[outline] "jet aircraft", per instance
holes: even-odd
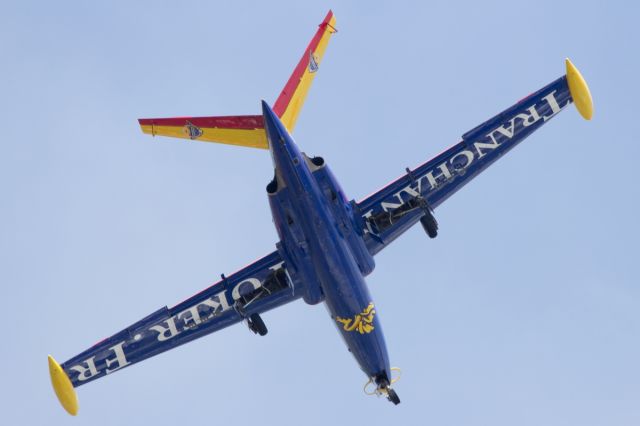
[[[263,101],[261,115],[140,119],[139,124],[145,134],[236,145],[270,150],[275,175],[265,188],[279,239],[272,252],[229,276],[222,275],[218,282],[173,307],[163,307],[61,364],[49,356],[48,361],[53,388],[63,407],[73,416],[79,411],[75,388],[158,354],[236,323],[245,322],[251,331],[263,336],[268,332],[260,314],[299,299],[311,305],[324,303],[345,343],[369,381],[371,392],[398,404],[401,400],[391,385],[394,381],[381,325],[381,315],[368,290],[365,279],[375,268],[374,256],[419,221],[429,238],[436,237],[439,229],[433,211],[473,178],[573,102],[584,119],[592,119],[593,106],[589,89],[576,67],[566,59],[566,74],[462,135],[461,141],[414,169],[409,169],[399,178],[360,201],[349,200],[322,157],[307,155],[299,149],[291,135],[310,86],[317,73],[330,38],[336,31],[335,18],[331,10],[322,22],[273,106]]]

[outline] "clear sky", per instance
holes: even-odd
[[[633,2],[588,1],[480,2],[277,1],[273,2],[156,1],[130,2],[8,1],[0,13],[0,119],[4,128],[0,161],[0,274],[4,320],[0,400],[3,425],[265,424],[270,425],[636,425],[640,423],[639,195],[637,181],[639,68],[638,6]],[[596,107],[594,121],[585,123],[571,107],[436,210],[441,235],[432,242],[418,226],[377,257],[377,270],[367,279],[383,324],[392,363],[404,371],[396,388],[403,402],[398,407],[361,393],[366,379],[346,350],[324,308],[299,301],[264,315],[270,335],[257,338],[243,326],[232,327],[79,388],[80,417],[71,420],[58,404],[50,386],[46,360],[48,352],[63,361],[166,304],[170,306],[274,249],[276,239],[264,188],[273,173],[267,151],[149,137],[140,132],[136,118],[260,113],[260,98],[273,102],[329,7],[336,13],[339,33],[332,39],[296,129],[295,138],[305,152],[323,155],[351,198],[360,198],[459,140],[461,134],[564,73],[564,57],[570,57],[590,84]]]

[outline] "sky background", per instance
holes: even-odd
[[[5,327],[0,345],[2,425],[274,424],[281,425],[636,425],[640,424],[639,195],[637,183],[639,67],[638,6],[632,2],[589,1],[483,2],[274,1],[270,2],[158,1],[131,2],[3,1],[0,17],[0,119],[3,129],[0,163],[0,277]],[[436,210],[441,236],[431,241],[418,226],[376,257],[377,270],[367,279],[385,331],[392,365],[401,367],[404,375],[396,387],[403,404],[396,406],[361,392],[366,379],[345,348],[324,308],[297,302],[263,315],[270,331],[264,339],[237,325],[79,388],[80,415],[73,420],[61,409],[50,385],[46,357],[50,352],[61,362],[165,305],[172,305],[272,250],[276,241],[264,188],[272,176],[269,154],[260,150],[150,137],[141,133],[136,118],[260,113],[260,98],[273,103],[323,16],[333,8],[339,33],[332,39],[294,134],[303,151],[324,156],[350,198],[361,198],[454,143],[466,131],[563,74],[565,57],[570,57],[590,84],[595,103],[594,121],[585,123],[571,107]]]

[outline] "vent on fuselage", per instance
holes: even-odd
[[[270,194],[275,194],[278,190],[278,184],[276,174],[275,176],[275,172],[273,178],[269,183],[266,188],[267,193]]]

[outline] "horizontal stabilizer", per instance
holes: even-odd
[[[303,105],[310,87],[318,70],[323,57],[331,35],[337,32],[335,27],[336,19],[332,12],[333,11],[329,11],[306,49],[274,105],[273,110],[279,117],[289,132],[293,131],[300,111]]]
[[[185,139],[219,143],[256,148],[268,149],[268,143],[264,129],[263,117],[258,115],[246,115],[244,116],[200,117],[151,118],[138,120],[142,130],[145,134],[158,135]],[[322,59],[331,35],[336,32],[334,14],[329,11],[305,51],[275,103],[273,109],[284,124],[289,132],[293,130],[298,116]]]
[[[263,117],[258,115],[249,116],[198,117],[157,118],[143,119],[138,120],[143,132],[154,136],[159,135],[194,140],[219,143],[256,148],[268,149],[268,144],[264,130]]]

